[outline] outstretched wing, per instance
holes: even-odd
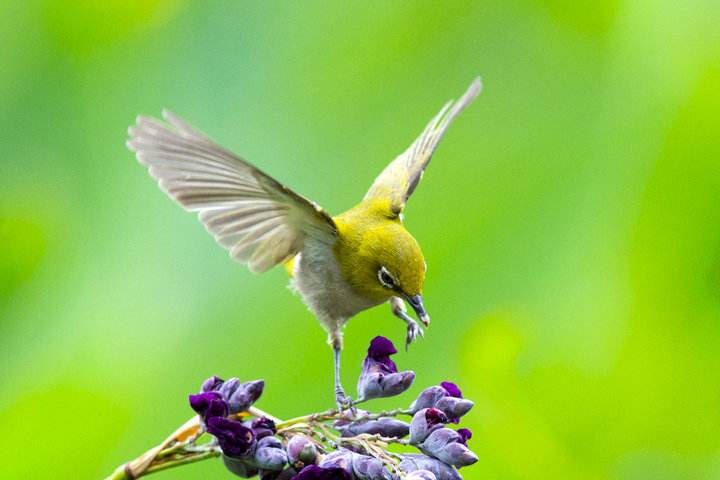
[[[476,98],[481,91],[482,87],[481,80],[478,76],[472,83],[464,94],[457,102],[449,101],[429,123],[423,132],[407,150],[388,165],[376,179],[365,196],[365,200],[380,200],[389,201],[389,207],[392,214],[399,215],[418,184],[436,148],[451,122],[458,116],[460,112]]]
[[[302,249],[306,238],[310,237],[331,245],[337,237],[336,227],[331,217],[316,204],[297,194],[258,169],[217,144],[169,111],[163,111],[163,118],[170,124],[148,117],[138,117],[136,125],[129,128],[128,147],[135,152],[139,162],[148,167],[150,175],[157,180],[161,189],[188,211],[198,212],[200,220],[220,244],[227,249],[234,260],[246,264],[254,272],[262,272],[289,259]]]

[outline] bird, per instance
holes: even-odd
[[[430,318],[424,306],[422,293],[427,266],[420,245],[404,226],[403,212],[409,197],[413,194],[442,138],[453,121],[482,91],[482,80],[477,76],[458,100],[445,103],[412,144],[389,164],[374,181],[360,203],[334,218],[316,203],[297,193],[213,140],[170,111],[162,110],[163,121],[147,116],[138,116],[135,125],[129,127],[127,145],[165,193],[187,211],[197,213],[200,221],[219,244],[228,250],[230,257],[256,273],[264,272],[275,266],[284,265],[290,275],[290,284],[326,331],[333,351],[334,381],[334,399],[339,410],[353,408],[353,399],[345,393],[340,380],[340,359],[343,346],[343,328],[349,320],[361,311],[387,303],[392,313],[406,324],[406,348],[425,332],[408,313],[405,302],[412,306],[418,321],[428,328]]]

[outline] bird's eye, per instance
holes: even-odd
[[[378,273],[378,278],[380,283],[385,287],[391,289],[395,287],[395,282],[392,276],[385,267],[381,267]]]

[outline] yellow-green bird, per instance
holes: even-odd
[[[393,313],[407,324],[406,346],[424,333],[417,322],[406,313],[404,301],[409,303],[422,323],[427,326],[430,320],[422,301],[426,264],[419,245],[403,224],[403,208],[419,182],[433,154],[451,122],[482,90],[481,80],[477,77],[459,100],[446,103],[410,147],[387,166],[374,182],[361,202],[343,214],[333,218],[314,202],[298,194],[212,140],[169,111],[162,111],[165,122],[141,116],[129,130],[128,146],[166,193],[188,211],[197,212],[200,220],[220,245],[227,249],[233,259],[248,266],[252,272],[263,272],[278,264],[286,264],[291,274],[291,284],[328,333],[328,342],[334,350],[335,400],[340,408],[347,408],[353,402],[344,392],[340,382],[340,353],[343,343],[343,328],[347,321],[361,311],[388,301]]]

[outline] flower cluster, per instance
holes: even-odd
[[[189,396],[190,406],[196,412],[205,431],[214,437],[210,445],[218,448],[229,471],[245,479],[259,474],[260,480],[396,480],[400,478],[415,480],[461,480],[457,469],[474,463],[479,459],[466,445],[472,434],[468,429],[451,429],[446,424],[455,423],[473,407],[473,402],[464,398],[456,384],[448,382],[424,389],[408,409],[399,409],[378,413],[355,409],[340,412],[333,410],[285,421],[270,418],[252,406],[262,393],[264,385],[262,381],[241,382],[237,377],[224,381],[216,376],[204,381],[200,393]],[[358,403],[374,398],[393,396],[405,392],[412,384],[416,375],[411,371],[400,372],[390,357],[398,352],[391,341],[383,337],[376,337],[371,341],[358,383]],[[421,453],[393,453],[386,448],[391,443],[415,446]],[[412,417],[409,423],[395,417],[405,414]]]
[[[264,382],[260,380],[241,383],[237,377],[224,381],[215,375],[203,383],[199,394],[189,396],[190,405],[206,422],[213,417],[221,417],[246,411],[262,394],[264,387]]]

